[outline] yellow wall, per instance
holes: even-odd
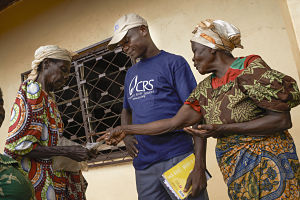
[[[259,54],[273,68],[292,76],[299,82],[296,64],[292,51],[293,44],[289,40],[286,24],[291,23],[288,18],[284,18],[282,12],[282,3],[286,5],[284,0],[216,0],[212,1],[206,0],[151,0],[120,0],[116,1],[100,0],[26,0],[16,4],[0,13],[0,72],[1,76],[0,85],[4,94],[6,117],[0,135],[0,147],[2,151],[7,133],[10,109],[20,82],[20,74],[29,69],[33,56],[34,50],[41,45],[50,44],[56,44],[74,50],[78,50],[110,37],[113,29],[113,24],[121,15],[131,12],[136,12],[148,20],[151,33],[155,42],[159,48],[182,55],[192,64],[191,60],[192,56],[189,39],[195,24],[206,18],[223,19],[233,23],[241,29],[244,50],[234,50],[234,55],[239,56],[253,54]],[[84,173],[89,183],[87,195],[89,200],[115,200],[123,199],[128,200],[137,199],[135,188],[134,171],[130,163],[108,167],[96,168]],[[225,185],[217,165],[214,151],[215,139],[209,139],[207,161],[207,165],[213,177],[208,184],[208,188],[210,199],[228,199]],[[292,111],[294,126],[291,130],[297,147],[300,143],[300,124],[295,122],[300,121],[300,106]],[[204,79],[192,68],[198,81]],[[299,33],[300,26],[298,21],[296,28]],[[299,2],[293,1],[299,7]]]
[[[284,1],[280,1],[281,5],[282,15],[286,23],[286,26],[289,37],[290,42],[292,51],[295,61],[298,70],[298,74],[300,77],[300,11],[300,1],[298,0],[288,0]]]
[[[298,47],[300,44],[300,2],[297,0],[287,0],[287,6],[289,10],[290,15],[292,24],[293,24],[294,30],[296,34],[295,36],[297,41]]]

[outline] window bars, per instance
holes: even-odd
[[[109,51],[106,47],[110,39],[106,40],[79,51],[77,55],[73,57],[69,79],[63,88],[54,92],[58,108],[61,114],[64,125],[64,131],[63,135],[67,138],[75,142],[82,144],[89,142],[95,142],[98,137],[94,135],[100,133],[111,127],[120,125],[124,91],[124,81],[127,70],[132,64],[130,58],[123,53],[120,48],[114,51]],[[122,142],[115,147],[110,146],[103,144],[97,158],[89,161],[89,166],[92,167],[130,161],[132,160],[126,150],[124,143]],[[29,72],[22,73],[22,80],[24,80]]]

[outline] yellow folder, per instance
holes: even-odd
[[[183,200],[186,199],[191,192],[191,187],[188,192],[183,192],[187,179],[190,173],[193,169],[195,164],[195,158],[194,154],[191,154],[176,165],[162,174],[162,176],[161,180],[163,184],[168,191],[172,198],[173,199]],[[207,180],[211,178],[211,176],[207,170],[206,171],[206,176]]]

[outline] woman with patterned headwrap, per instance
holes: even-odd
[[[300,95],[295,79],[270,68],[259,55],[253,55],[236,58],[232,56],[231,51],[237,47],[242,48],[239,29],[227,22],[220,20],[207,20],[202,22],[196,27],[191,41],[194,65],[201,75],[210,74],[207,78],[200,82],[175,117],[142,125],[121,126],[107,132],[101,139],[106,138],[108,144],[116,144],[128,134],[150,134],[160,133],[184,127],[187,132],[202,138],[204,147],[208,137],[217,138],[216,153],[218,163],[228,188],[228,194],[231,199],[300,199],[300,167],[295,145],[291,136],[287,130],[292,127],[290,116],[290,109],[300,104]],[[186,127],[201,122],[197,129]],[[203,154],[202,168],[205,168],[205,155]]]
[[[14,104],[12,109],[10,122],[9,133],[6,141],[5,152],[7,155],[19,161],[20,169],[30,180],[35,190],[35,195],[37,200],[73,199],[78,200],[86,199],[85,197],[86,183],[81,172],[54,171],[52,165],[52,156],[62,156],[70,158],[77,161],[83,161],[89,159],[93,156],[87,149],[81,146],[57,146],[58,138],[63,134],[63,124],[57,107],[55,101],[51,92],[63,86],[68,78],[70,70],[72,54],[67,50],[54,45],[49,45],[38,48],[35,53],[35,58],[32,64],[32,70],[28,77],[28,79],[21,84]]]

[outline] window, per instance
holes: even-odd
[[[106,47],[109,41],[109,39],[76,52],[79,53],[73,59],[69,79],[63,88],[54,92],[57,104],[61,114],[64,125],[64,131],[63,135],[67,138],[75,142],[82,144],[89,142],[95,142],[98,137],[94,135],[103,132],[108,128],[120,125],[120,114],[122,109],[122,105],[124,92],[124,81],[127,69],[133,65],[130,58],[123,53],[120,48],[114,51],[109,51]],[[101,150],[97,158],[89,162],[90,167],[130,161],[132,160],[126,150],[124,143],[122,142],[115,147],[109,146],[105,144],[101,146]],[[24,80],[29,71],[22,74],[22,80]]]

